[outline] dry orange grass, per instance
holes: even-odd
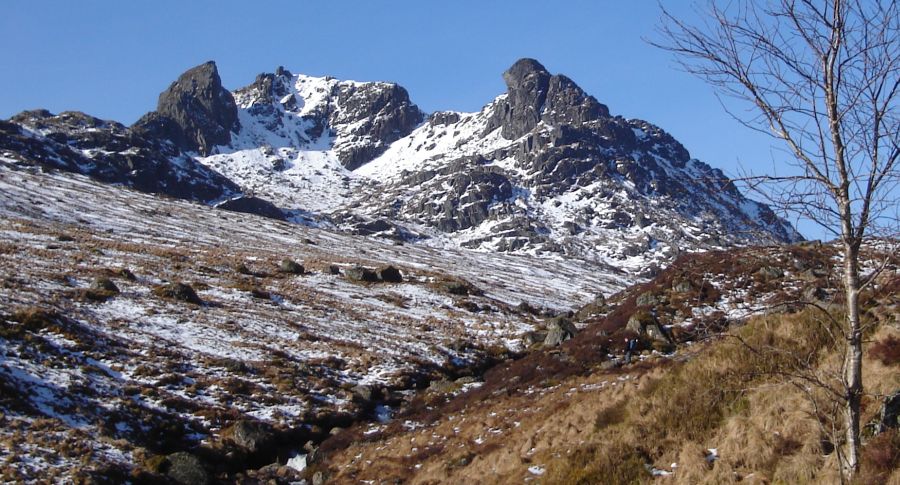
[[[802,386],[784,375],[801,373],[833,384],[839,374],[841,359],[839,349],[815,312],[757,317],[743,327],[649,385],[627,403],[622,417],[603,410],[593,440],[570,457],[561,457],[549,466],[546,483],[646,483],[654,480],[647,471],[629,476],[635,462],[669,471],[671,463],[678,463],[668,483],[682,484],[759,483],[807,484],[840,483],[836,453],[830,449],[835,438],[827,433],[833,422],[840,422],[839,416],[829,415],[826,393],[812,386]],[[859,483],[896,483],[900,477],[900,450],[891,455],[892,444],[900,439],[879,437],[866,442],[862,451],[871,469],[860,475]],[[864,362],[866,391],[870,394],[863,418],[863,424],[876,418],[882,396],[900,387],[900,375],[895,366],[885,365],[868,353]],[[872,337],[877,341],[886,339],[900,331],[884,325]],[[717,460],[708,459],[710,447],[718,450]]]

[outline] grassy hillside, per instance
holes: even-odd
[[[638,483],[839,483],[836,454],[838,415],[826,386],[834,386],[841,366],[841,348],[829,322],[839,309],[840,294],[820,295],[819,309],[801,303],[804,272],[816,262],[834,264],[833,252],[826,247],[790,247],[712,253],[681,260],[651,282],[628,290],[612,300],[616,307],[604,316],[591,317],[592,325],[559,348],[537,350],[522,359],[491,370],[480,387],[455,396],[427,393],[409,413],[388,426],[371,426],[334,437],[322,447],[330,456],[315,467],[341,484],[373,479],[375,483]],[[884,397],[900,390],[900,276],[893,267],[865,297],[866,332],[863,470],[858,483],[900,483],[900,433],[896,430],[874,433]],[[660,297],[654,305],[659,320],[671,318],[676,350],[670,353],[653,352],[645,337],[643,355],[632,365],[619,365],[621,346],[629,316],[642,311],[650,293]],[[672,283],[687,275],[716,282],[705,296],[699,291],[691,298],[679,299]],[[684,306],[717,307],[721,312],[694,312],[703,316],[690,321],[679,317]],[[744,319],[729,302],[742,293],[742,307],[755,309]],[[822,272],[822,285],[831,276]]]

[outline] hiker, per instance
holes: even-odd
[[[636,348],[636,339],[626,338],[625,341],[625,364],[631,364],[632,353]]]

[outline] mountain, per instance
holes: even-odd
[[[240,124],[229,142],[199,161],[284,208],[305,210],[331,226],[359,233],[418,240],[436,246],[450,245],[488,251],[563,255],[599,261],[631,270],[645,270],[666,262],[682,251],[752,241],[797,241],[801,236],[766,206],[745,198],[722,172],[690,157],[688,151],[665,131],[647,122],[612,116],[608,108],[563,75],[551,75],[537,60],[521,59],[502,75],[509,89],[477,113],[435,112],[419,125],[423,115],[410,101],[404,88],[388,83],[363,83],[295,75],[283,69],[259,76],[251,86],[234,91]]]
[[[393,83],[344,81],[294,74],[283,68],[257,76],[253,84],[230,92],[223,87],[214,62],[191,68],[160,94],[157,108],[129,127],[77,113],[26,112],[0,124],[0,150],[21,162],[86,174],[101,180],[232,209],[364,235],[374,235],[429,245],[583,259],[649,277],[682,252],[748,243],[797,241],[803,238],[767,206],[746,198],[721,171],[697,160],[672,136],[647,121],[617,117],[565,75],[551,74],[536,60],[522,58],[502,74],[508,89],[476,113],[440,112],[426,115],[410,99],[406,89]]]
[[[840,268],[833,245],[804,244],[714,249],[720,246],[798,240],[800,235],[763,205],[746,199],[722,173],[694,159],[671,136],[646,122],[618,117],[570,80],[526,58],[505,72],[508,90],[476,113],[422,113],[403,88],[391,83],[364,83],[296,75],[281,68],[232,93],[223,87],[213,62],[190,69],[161,94],[156,108],[130,127],[75,112],[28,111],[0,123],[0,426],[1,480],[26,483],[314,483],[368,480],[520,483],[543,477],[560,483],[599,482],[612,475],[643,481],[666,471],[685,483],[719,482],[752,476],[790,482],[821,478],[808,470],[830,470],[835,442],[781,423],[785,395],[799,409],[798,387],[761,379],[764,372],[789,372],[797,354],[824,376],[839,375],[840,358],[827,327],[798,309],[838,304],[842,296],[831,289]],[[865,418],[879,429],[896,425],[892,393],[897,387],[898,264],[895,247],[873,240],[863,257],[871,284],[861,299],[873,342],[865,352],[878,401],[868,401]],[[794,352],[755,356],[737,343],[787,342]],[[893,430],[868,440],[865,453],[890,457]],[[824,423],[814,409],[801,409],[804,430]],[[632,366],[622,355],[626,337],[640,345]],[[725,331],[743,339],[717,339]]]

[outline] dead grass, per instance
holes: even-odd
[[[780,480],[784,483],[818,483],[832,478],[829,458],[824,457],[817,416],[809,401],[791,385],[774,376],[795,370],[795,357],[801,357],[814,366],[829,360],[821,358],[833,350],[833,343],[813,313],[759,317],[689,361],[675,367],[663,378],[652,381],[641,390],[638,397],[623,405],[603,409],[597,416],[595,441],[571,456],[558,459],[550,465],[549,483],[626,483],[649,480],[650,475],[642,466],[653,464],[666,470],[672,462],[678,463],[675,483],[727,483],[742,477],[752,476],[765,481]],[[719,449],[720,458],[713,463],[705,458],[706,447]]]
[[[875,342],[869,349],[869,354],[871,358],[879,360],[884,366],[894,366],[900,364],[900,338],[894,335],[889,335],[884,338]]]

